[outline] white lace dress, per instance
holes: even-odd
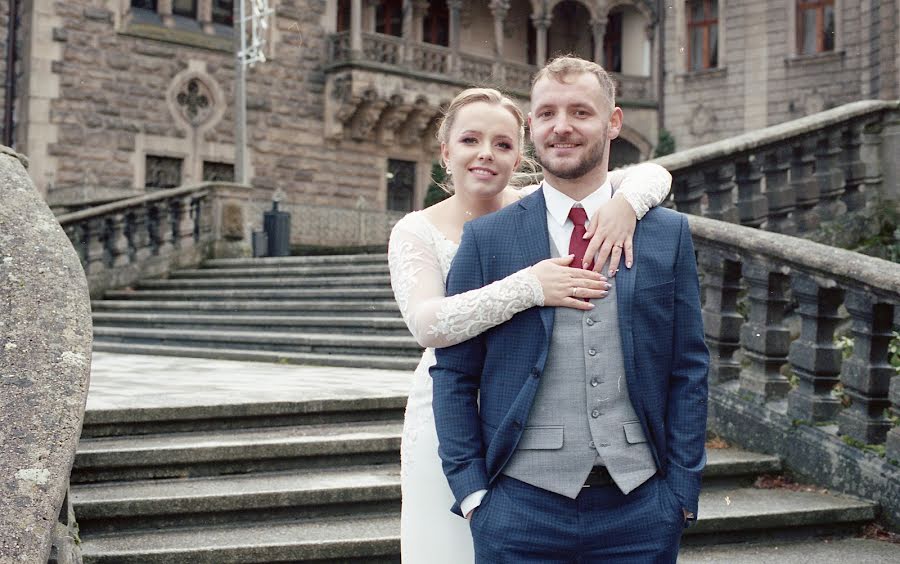
[[[527,268],[480,289],[449,297],[444,296],[446,278],[459,244],[448,239],[420,212],[412,212],[399,221],[392,231],[388,252],[392,287],[401,312],[411,332],[420,344],[427,347],[415,372],[407,404],[401,447],[401,475],[402,497],[401,528],[402,561],[407,564],[467,564],[474,561],[472,541],[467,521],[450,512],[454,499],[442,470],[432,409],[432,381],[428,369],[435,363],[434,348],[449,346],[466,340],[510,319],[517,313],[531,307],[543,305],[543,295],[539,281]],[[665,171],[637,172],[638,166],[619,189],[641,217],[651,207],[659,204],[668,193],[670,177]],[[613,187],[622,179],[611,173]]]

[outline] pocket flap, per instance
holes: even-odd
[[[648,442],[647,441],[646,437],[639,421],[631,422],[623,424],[625,436],[628,443],[633,444]]]
[[[558,449],[562,448],[564,439],[564,426],[547,426],[545,427],[526,427],[523,432],[517,446],[518,449]]]

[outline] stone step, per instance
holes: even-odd
[[[321,316],[271,315],[244,315],[222,314],[215,315],[180,313],[115,312],[95,311],[92,315],[94,327],[125,327],[196,329],[217,329],[243,331],[271,331],[278,332],[291,331],[321,333],[371,334],[401,336],[411,336],[407,327],[400,316],[390,317],[362,317],[343,315]]]
[[[313,256],[301,256],[254,258],[214,259],[205,261],[202,266],[206,268],[248,268],[277,266],[281,267],[338,265],[387,264],[387,253],[374,254],[331,255]]]
[[[406,396],[387,395],[356,398],[329,397],[324,399],[289,401],[284,400],[242,403],[218,403],[207,405],[194,405],[132,408],[90,409],[86,411],[81,435],[82,439],[105,437],[142,435],[204,431],[222,431],[226,430],[307,425],[322,425],[338,423],[387,421],[402,422],[407,400]]]
[[[257,523],[245,522],[235,526],[224,525],[87,537],[82,545],[86,562],[146,563],[179,561],[206,562],[269,562],[279,560],[299,561],[328,558],[352,563],[355,556],[381,555],[397,557],[399,549],[399,517],[395,514]],[[759,535],[781,538],[822,530],[834,533],[851,531],[875,517],[876,505],[849,497],[822,493],[741,488],[732,490],[705,491],[701,495],[699,523],[685,531],[685,558],[703,551],[690,545],[716,543],[725,538],[744,538]],[[725,551],[726,558],[715,562],[735,562]],[[723,494],[730,495],[731,505],[722,501]],[[346,552],[351,545],[357,552]],[[307,552],[314,548],[319,550],[314,554]]]
[[[360,301],[364,304],[368,302],[393,299],[393,294],[390,288],[367,288],[359,289],[349,288],[341,289],[331,288],[317,289],[235,289],[213,290],[209,289],[185,290],[112,290],[106,292],[105,298],[115,300],[211,300],[319,300]]]
[[[173,480],[110,482],[77,486],[73,490],[73,498],[82,532],[92,533],[139,528],[147,529],[176,526],[196,526],[270,518],[311,518],[317,515],[330,515],[350,511],[357,513],[369,510],[396,510],[400,497],[399,467],[395,464],[376,466],[266,473]],[[777,471],[779,467],[777,458],[737,450],[728,452],[720,451],[711,455],[708,466],[713,475],[739,481],[756,470]]]
[[[93,351],[127,354],[135,354],[228,360],[263,362],[272,362],[284,364],[291,364],[346,367],[413,371],[418,364],[420,358],[409,356],[398,356],[351,354],[331,354],[299,353],[284,351],[267,351],[227,348],[213,348],[198,346],[179,346],[106,342],[94,340]]]
[[[308,469],[303,471],[260,473],[203,478],[154,480],[80,485],[73,487],[71,495],[82,536],[86,536],[131,530],[205,526],[268,520],[313,519],[342,515],[398,511],[400,496],[400,464],[386,464],[378,466],[359,466],[348,468]]]
[[[169,279],[183,279],[229,277],[241,278],[262,277],[293,277],[372,274],[388,274],[390,270],[386,261],[382,263],[339,265],[304,266],[256,265],[246,268],[209,268],[187,269],[174,271],[169,275]]]
[[[267,300],[263,301],[253,300],[226,300],[206,301],[197,299],[191,300],[113,300],[109,299],[92,301],[92,311],[142,311],[195,314],[199,312],[208,313],[290,315],[328,315],[339,313],[361,317],[366,316],[377,316],[400,315],[396,301],[391,300],[372,300],[364,303],[359,301],[321,300],[315,301]]]
[[[281,352],[348,355],[353,354],[421,357],[422,349],[410,335],[403,336],[349,334],[343,333],[316,333],[240,331],[189,330],[180,328],[164,329],[94,326],[94,343],[101,342],[146,344],[163,344],[173,346],[258,350]]]
[[[304,425],[249,429],[216,430],[136,436],[123,436],[83,439],[76,452],[71,483],[82,483],[227,474],[345,466],[397,462],[402,424],[396,421],[378,421],[315,425]]]
[[[390,277],[385,274],[376,274],[372,275],[311,276],[307,277],[225,277],[186,279],[182,278],[150,280],[141,281],[136,287],[140,290],[165,290],[234,289],[257,288],[261,289],[344,288],[377,288],[381,289],[390,288]]]
[[[887,542],[855,538],[829,538],[790,542],[744,543],[736,544],[683,547],[679,555],[678,564],[771,564],[775,563],[798,564],[884,564],[892,562],[900,562],[900,545]]]
[[[351,518],[324,519],[314,522],[266,522],[170,531],[141,532],[85,539],[81,545],[85,564],[170,564],[174,562],[190,562],[194,564],[244,564],[277,562],[358,563],[374,564],[399,563],[399,513]]]

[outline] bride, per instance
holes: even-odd
[[[494,89],[475,88],[462,91],[449,105],[438,132],[442,159],[453,189],[453,196],[427,209],[408,214],[396,224],[391,234],[388,253],[393,291],[404,320],[419,344],[427,348],[415,372],[408,400],[401,446],[401,559],[408,564],[464,564],[474,562],[472,541],[467,522],[450,512],[454,499],[441,468],[432,409],[432,384],[428,368],[435,363],[434,348],[454,345],[503,323],[519,312],[537,306],[589,309],[593,307],[586,299],[604,297],[609,286],[604,275],[570,264],[572,256],[545,260],[480,289],[449,297],[444,296],[446,278],[466,221],[508,205],[539,187],[516,190],[507,187],[510,177],[523,161],[524,116],[516,104]],[[615,196],[591,218],[586,238],[594,236],[584,257],[592,257],[599,250],[595,268],[598,272],[609,256],[609,276],[614,275],[623,251],[626,267],[631,267],[631,239],[637,219],[667,196],[671,181],[669,173],[657,165],[646,163],[608,174]],[[578,288],[578,299],[572,296],[572,288]]]

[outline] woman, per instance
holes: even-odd
[[[534,306],[569,307],[588,310],[594,306],[585,299],[605,297],[608,283],[598,272],[569,267],[571,256],[546,260],[483,288],[445,298],[444,286],[465,222],[508,205],[536,188],[517,191],[506,188],[511,176],[521,163],[524,140],[524,117],[516,104],[493,89],[469,89],[459,94],[450,105],[438,130],[442,158],[455,192],[450,198],[428,209],[408,214],[394,226],[390,239],[389,258],[392,286],[404,320],[419,343],[427,348],[416,370],[407,406],[401,449],[401,482],[403,497],[401,521],[402,560],[408,564],[439,563],[465,564],[474,561],[471,538],[466,521],[449,512],[454,500],[441,468],[431,404],[432,384],[428,369],[434,362],[434,347],[451,346],[481,333]],[[585,257],[602,250],[595,269],[599,269],[612,249],[610,276],[614,273],[623,245],[626,252],[626,266],[631,266],[630,245],[636,219],[665,198],[672,178],[658,165],[646,164],[608,174],[616,196],[592,218],[587,236],[594,237]]]

